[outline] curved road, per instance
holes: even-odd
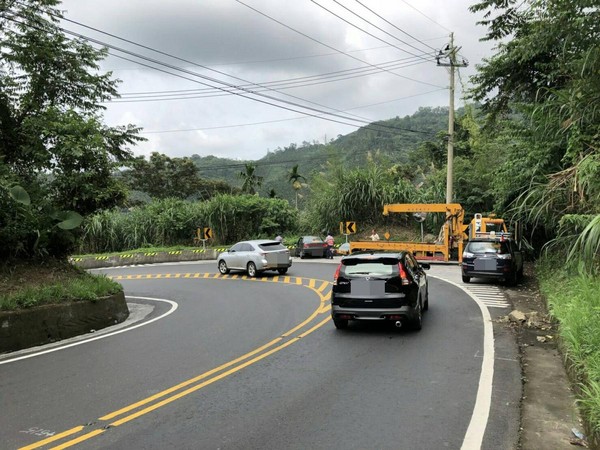
[[[376,323],[358,324],[345,331],[336,330],[329,319],[328,297],[336,265],[322,261],[296,262],[287,276],[266,275],[254,281],[240,275],[219,276],[213,261],[98,270],[122,282],[133,315],[125,325],[41,349],[47,353],[23,352],[0,357],[0,395],[4,411],[0,418],[0,448],[101,448],[260,449],[401,449],[516,448],[521,374],[510,337],[497,334],[495,351],[487,308],[452,282],[456,267],[433,267],[430,273],[430,307],[421,332],[399,330]]]

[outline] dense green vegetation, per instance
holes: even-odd
[[[92,275],[63,261],[48,260],[41,263],[21,264],[9,266],[0,266],[0,311],[7,311],[60,302],[80,301],[85,300],[92,301],[105,296],[123,291],[121,285],[103,276]]]
[[[127,147],[140,139],[135,126],[109,127],[103,124],[100,103],[116,95],[116,82],[107,74],[98,74],[98,63],[106,54],[106,50],[98,50],[84,41],[68,39],[58,26],[58,0],[38,1],[0,1],[0,164],[0,259],[46,257],[66,257],[76,245],[78,227],[83,216],[120,204],[125,198],[124,186],[110,173],[132,156]]]
[[[297,211],[285,200],[264,198],[253,195],[239,195],[221,194],[203,202],[193,202],[175,199],[162,199],[125,211],[115,209],[96,214],[85,221],[83,227],[83,235],[78,253],[98,253],[115,252],[143,247],[160,246],[191,245],[197,228],[209,226],[213,229],[215,242],[229,243],[254,237],[274,238],[278,233],[287,233],[296,228],[297,220]]]

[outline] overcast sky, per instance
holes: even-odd
[[[433,54],[448,43],[450,30],[455,33],[455,44],[461,47],[460,55],[469,61],[469,67],[460,70],[465,85],[482,57],[489,56],[490,44],[478,42],[486,29],[476,25],[477,17],[467,10],[473,0],[274,0],[102,0],[64,0],[61,7],[68,19],[116,36],[112,37],[71,22],[64,22],[64,28],[115,46],[132,53],[127,54],[115,49],[102,65],[122,81],[118,89],[122,97],[107,105],[105,119],[110,126],[131,123],[141,126],[148,141],[135,147],[134,153],[148,155],[154,150],[176,158],[196,154],[242,159],[260,159],[269,151],[295,143],[329,140],[352,131],[366,122],[413,114],[420,106],[448,106],[448,69],[436,66]],[[461,106],[460,85],[457,79],[457,107]],[[115,38],[123,38],[149,48],[143,48]],[[231,94],[232,86],[242,86],[235,91],[245,96]],[[308,115],[328,117],[336,123]],[[149,58],[155,62],[139,59],[138,55]]]

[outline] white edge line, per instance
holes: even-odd
[[[466,293],[475,301],[481,310],[484,330],[483,354],[481,370],[476,400],[470,422],[466,431],[461,450],[477,450],[481,448],[489,416],[491,404],[493,375],[494,375],[494,338],[491,317],[485,304],[470,292],[459,284],[441,277],[430,276],[452,284]]]
[[[87,339],[62,346],[14,358],[0,361],[0,365],[18,361],[62,350],[112,336],[132,330],[149,324],[165,317],[173,313],[178,308],[178,304],[174,301],[163,299],[147,297],[131,296],[126,296],[126,298],[165,302],[171,304],[171,309],[162,315],[150,320],[112,332],[104,334]]]

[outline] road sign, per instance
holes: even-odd
[[[212,239],[212,232],[211,228],[207,227],[204,227],[203,232],[203,239]]]
[[[351,221],[348,221],[344,222],[340,222],[339,224],[340,234],[346,234],[344,235],[352,234],[356,233],[356,223]]]

